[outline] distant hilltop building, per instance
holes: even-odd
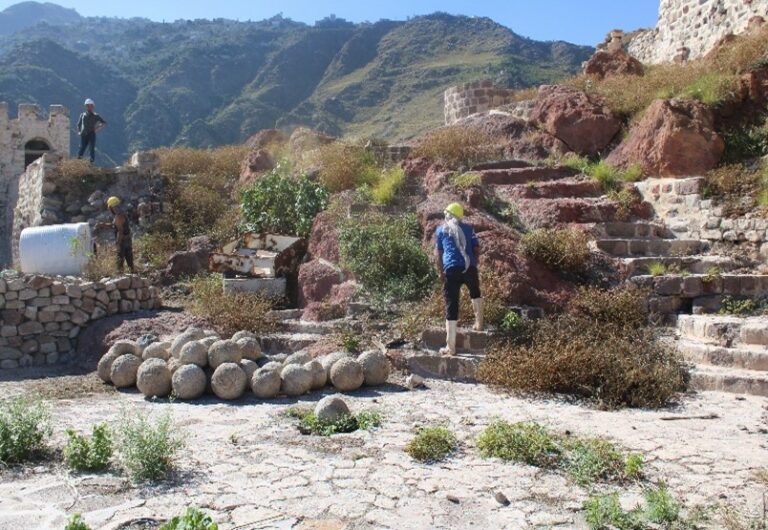
[[[768,0],[661,0],[657,25],[652,29],[634,32],[625,36],[626,49],[630,54],[646,64],[655,64],[696,59],[706,55],[720,39],[729,34],[738,34],[763,23],[768,19]],[[608,39],[615,41],[622,38],[612,32]]]

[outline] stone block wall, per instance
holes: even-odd
[[[392,163],[398,163],[408,158],[408,157],[413,147],[406,145],[373,145],[368,148],[376,157]]]
[[[482,112],[511,103],[513,90],[494,87],[492,81],[484,80],[448,88],[444,93],[444,99],[445,125],[452,125],[461,119],[476,113]]]
[[[638,33],[628,44],[628,52],[645,64],[654,64],[698,58],[707,54],[720,39],[728,34],[740,34],[761,20],[755,17],[768,18],[768,0],[661,0],[658,21],[656,28]]]
[[[23,275],[16,273],[5,273],[0,276],[0,370],[67,363],[73,360],[78,336],[81,330],[90,323],[109,315],[159,308],[161,301],[159,290],[138,276],[129,276],[97,282],[92,282],[70,277],[50,277],[39,275]]]

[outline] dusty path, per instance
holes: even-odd
[[[0,529],[63,529],[66,513],[81,512],[93,528],[126,528],[126,522],[143,518],[167,518],[191,504],[211,510],[223,529],[288,528],[320,529],[353,528],[584,528],[580,506],[589,494],[560,474],[478,457],[473,439],[496,416],[513,421],[534,420],[553,428],[591,436],[606,436],[630,450],[645,453],[650,479],[667,481],[672,492],[689,506],[725,504],[748,510],[759,509],[766,486],[755,479],[754,472],[768,467],[766,444],[768,399],[707,392],[686,398],[675,410],[606,412],[560,401],[522,399],[493,392],[484,386],[435,381],[425,390],[407,391],[394,384],[349,398],[354,410],[374,407],[386,417],[380,429],[325,438],[299,435],[293,421],[280,415],[296,400],[260,402],[251,397],[229,405],[212,400],[195,403],[151,403],[137,394],[112,392],[52,402],[56,428],[53,445],[63,446],[65,427],[84,429],[99,421],[115,422],[122,410],[171,411],[188,441],[174,483],[138,489],[117,474],[72,475],[56,464],[0,473]],[[447,423],[463,443],[461,452],[445,463],[429,466],[416,463],[401,450],[417,426],[435,423]],[[639,498],[640,485],[624,486],[623,498],[628,504]],[[719,419],[660,420],[670,416],[704,416],[714,413]],[[17,392],[24,383],[0,383],[0,393]],[[501,491],[512,503],[504,508],[493,497]],[[298,403],[314,404],[320,393],[303,397]]]

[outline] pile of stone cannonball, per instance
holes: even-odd
[[[389,377],[390,365],[385,355],[378,351],[368,351],[357,356],[344,352],[336,352],[314,360],[306,350],[287,355],[268,356],[262,353],[258,338],[252,332],[240,331],[228,339],[223,339],[213,332],[192,327],[188,329],[171,342],[160,342],[153,336],[145,336],[136,341],[121,340],[114,343],[98,363],[98,376],[118,388],[136,387],[146,397],[163,397],[172,395],[181,400],[192,400],[213,392],[219,399],[230,400],[240,398],[249,388],[257,398],[268,399],[282,395],[294,397],[331,385],[341,392],[353,391],[364,385],[371,386],[384,384]]]

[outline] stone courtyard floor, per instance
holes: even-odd
[[[554,429],[586,436],[604,436],[628,450],[645,454],[647,477],[653,482],[663,480],[686,506],[731,506],[745,513],[761,514],[767,485],[756,474],[768,467],[768,399],[710,392],[686,396],[677,407],[659,411],[629,410],[611,412],[558,400],[514,397],[480,385],[428,380],[428,388],[410,391],[395,383],[348,397],[352,410],[375,409],[384,414],[383,426],[373,431],[323,437],[302,435],[284,412],[296,404],[313,405],[323,393],[314,393],[297,400],[260,402],[251,396],[230,404],[211,399],[190,403],[145,401],[139,393],[106,392],[51,400],[55,429],[52,446],[63,448],[66,427],[87,431],[94,422],[115,422],[124,411],[144,411],[153,414],[170,410],[187,443],[176,474],[169,483],[148,487],[135,487],[117,473],[71,475],[61,464],[45,462],[22,468],[0,469],[0,530],[63,529],[68,513],[80,512],[93,529],[143,528],[141,519],[165,519],[182,512],[187,505],[209,510],[222,529],[298,529],[557,528],[586,528],[580,507],[589,494],[561,473],[479,457],[473,440],[494,418],[538,422]],[[430,465],[418,464],[402,451],[417,427],[441,423],[451,427],[461,442],[461,450],[446,462]],[[0,382],[0,395],[40,392],[41,381]],[[642,484],[617,485],[628,508],[641,498]],[[505,507],[494,499],[500,491],[511,503]],[[80,377],[93,387],[92,375]],[[45,385],[56,385],[56,378],[45,381]]]

